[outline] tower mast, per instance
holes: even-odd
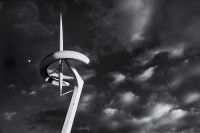
[[[63,84],[62,86],[63,80],[63,60],[59,60],[59,84],[60,92],[60,96],[62,96],[62,88]],[[62,14],[60,11],[60,41],[59,50],[62,51],[63,51],[63,34],[62,19]]]

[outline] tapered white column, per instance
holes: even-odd
[[[70,69],[72,73],[75,78],[75,81],[74,90],[70,104],[65,121],[63,126],[62,131],[61,133],[70,133],[73,123],[75,115],[79,101],[82,90],[82,89],[84,82],[74,67],[67,62],[67,60],[65,60],[65,61],[67,65]]]
[[[62,96],[62,92],[63,80],[63,60],[60,60],[59,63],[59,84],[60,92],[60,96]],[[59,50],[62,51],[63,51],[63,34],[62,19],[62,13],[60,13],[60,41]]]

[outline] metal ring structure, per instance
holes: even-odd
[[[65,60],[66,64],[68,59],[74,60],[78,60],[83,62],[87,64],[89,63],[89,58],[86,56],[78,52],[74,51],[64,50],[66,51],[60,51],[52,53],[46,56],[42,61],[39,68],[40,69],[40,73],[44,80],[54,85],[59,85],[59,81],[58,81],[56,76],[52,77],[54,76],[49,75],[49,72],[48,74],[47,70],[50,64],[54,63],[56,61],[61,60]],[[66,78],[63,79],[63,82],[66,82],[72,84],[70,81],[70,76],[68,79]]]

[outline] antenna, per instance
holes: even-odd
[[[84,82],[78,73],[73,65],[68,62],[68,60],[76,60],[81,61],[87,64],[89,63],[89,58],[86,56],[80,53],[75,51],[63,50],[63,34],[62,19],[62,15],[60,12],[60,44],[59,51],[52,53],[48,55],[41,61],[39,69],[40,69],[40,73],[44,80],[47,82],[51,83],[51,84],[59,86],[60,90],[60,96],[62,96],[69,93],[73,91],[72,99],[71,100],[70,104],[61,133],[70,133],[74,119],[78,104],[82,90]],[[64,61],[71,72],[73,76],[74,77],[63,75],[63,65]],[[59,64],[58,69],[57,69],[53,71],[48,68],[51,64],[59,60]],[[71,90],[63,94],[62,91],[62,87],[64,86],[68,86],[70,85],[74,87],[74,90]]]
[[[62,19],[62,13],[60,11],[60,51],[63,51],[63,32]]]
[[[59,60],[59,84],[60,92],[60,96],[62,96],[62,89],[63,75],[63,60]],[[59,50],[62,51],[63,51],[63,34],[62,19],[62,14],[60,11],[60,41]]]

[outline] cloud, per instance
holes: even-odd
[[[114,79],[113,83],[116,84],[118,84],[124,81],[126,77],[126,76],[123,75],[123,74],[116,72],[114,73],[109,73],[109,74],[113,79],[114,77]]]
[[[151,113],[150,117],[154,118],[158,118],[163,116],[162,115],[166,114],[171,110],[173,106],[169,104],[164,104],[160,103],[162,104],[156,104],[153,108],[151,112]]]
[[[90,106],[90,104],[88,103],[80,103],[77,109],[77,111],[84,111],[84,112],[89,110]]]
[[[99,30],[95,30],[94,35],[93,41],[95,46],[100,48],[100,51],[101,55],[110,54],[110,52],[116,51],[120,51],[124,50],[130,52],[131,52],[135,49],[142,46],[142,42],[151,37],[146,33],[148,30],[152,20],[152,16],[155,9],[156,8],[154,0],[146,0],[142,1],[138,0],[126,0],[122,1],[118,0],[114,2],[113,1],[103,2],[92,1],[85,3],[93,8],[88,12],[84,13],[86,19],[88,20],[92,20],[92,23],[89,24],[91,30],[97,29]],[[105,9],[106,10],[101,10],[101,9]]]
[[[9,88],[10,88],[14,90],[16,87],[16,85],[15,84],[11,84],[6,87]]]
[[[91,110],[93,102],[93,101],[95,98],[96,94],[92,92],[89,93],[83,94],[81,95],[83,96],[81,96],[77,111],[80,111],[85,112]]]
[[[192,42],[197,40],[196,36],[194,34],[198,32],[199,31],[199,27],[194,25],[197,22],[198,24],[199,17],[195,18],[191,16],[192,13],[195,17],[197,14],[195,13],[197,9],[198,11],[198,7],[200,3],[198,1],[194,2],[191,3],[185,0],[183,1],[179,1],[169,2],[168,4],[169,8],[167,12],[167,17],[164,18],[163,21],[167,21],[167,23],[162,24],[162,27],[165,29],[160,29],[161,33],[158,35],[163,38],[161,39],[166,39],[171,36],[176,36],[175,40],[187,40],[192,41]],[[196,6],[192,5],[195,4]],[[195,28],[194,30],[194,26],[195,26]],[[177,8],[178,7],[180,8]]]
[[[162,116],[162,118],[157,120],[153,121],[153,123],[150,128],[151,128],[150,131],[152,130],[157,131],[162,131],[160,130],[167,131],[173,131],[174,129],[174,133],[176,131],[183,131],[178,129],[180,128],[184,128],[185,124],[186,121],[182,121],[184,120],[182,119],[188,115],[188,112],[180,109],[177,109],[165,114],[165,115]],[[191,128],[192,127],[188,128],[191,129]]]
[[[151,123],[155,120],[162,119],[162,117],[169,113],[172,108],[173,110],[174,106],[175,105],[164,103],[154,103],[153,105],[149,105],[147,104],[144,109],[147,110],[148,113],[144,115],[142,116],[144,117],[133,117],[132,122],[138,124],[146,124],[144,123],[148,124],[146,123],[153,124]]]
[[[178,132],[192,130],[197,130],[197,128],[193,128],[194,122],[197,126],[196,119],[192,119],[196,116],[200,116],[196,113],[190,113],[187,111],[180,109],[175,109],[176,105],[160,102],[157,101],[157,103],[153,103],[153,105],[149,105],[144,108],[140,109],[140,111],[147,110],[148,114],[143,114],[142,117],[135,117],[130,114],[133,110],[121,110],[113,108],[107,108],[103,110],[104,117],[101,117],[100,121],[102,126],[101,127],[101,128],[105,128],[105,131],[120,131],[118,130],[125,132],[170,132]],[[191,119],[191,123],[192,124],[188,124],[188,119]]]
[[[29,1],[27,2],[23,2],[15,3],[11,5],[4,9],[6,12],[6,16],[1,16],[6,18],[5,19],[5,20],[10,23],[19,24],[24,24],[37,21],[38,17],[37,15],[38,11],[38,7],[37,6],[34,2]]]
[[[135,78],[136,81],[143,82],[147,80],[153,75],[154,71],[154,69],[157,67],[155,66],[156,67],[151,67],[144,71],[143,73],[136,77]]]
[[[188,93],[184,98],[184,103],[187,104],[200,100],[200,94],[198,93]]]
[[[155,9],[153,13],[154,18],[160,18],[153,21],[151,21],[150,27],[155,29],[155,31],[151,33],[153,35],[155,32],[156,36],[152,43],[154,44],[149,43],[148,45],[152,45],[142,51],[138,56],[133,59],[138,61],[140,65],[147,65],[147,63],[151,61],[156,55],[163,52],[167,52],[169,57],[169,59],[176,60],[188,57],[188,53],[191,49],[195,49],[200,46],[198,46],[199,39],[196,35],[200,32],[200,27],[198,26],[199,18],[197,17],[192,17],[191,13],[195,16],[199,16],[196,13],[197,8],[200,3],[196,1],[197,2],[190,2],[184,0],[184,1],[180,2],[180,1],[169,2],[163,1],[159,3],[164,3],[159,6],[154,3]],[[155,28],[154,25],[158,25]],[[195,3],[196,6],[192,5]],[[156,42],[157,37],[158,40]],[[167,9],[164,8],[167,7]]]
[[[185,0],[180,1],[152,0],[105,0],[101,1],[91,0],[80,0],[74,3],[67,13],[65,21],[67,25],[65,29],[67,31],[65,39],[68,49],[78,51],[88,56],[91,61],[87,68],[79,63],[75,63],[76,68],[84,80],[86,81],[83,90],[74,123],[74,132],[98,132],[106,133],[109,132],[121,132],[125,133],[136,132],[193,132],[199,129],[199,120],[200,104],[197,102],[200,100],[199,91],[199,77],[200,71],[199,56],[199,36],[200,31],[199,20],[199,11],[200,2],[196,1],[189,2]],[[0,9],[1,13],[5,11],[10,13],[8,18],[1,16],[1,20],[5,19],[5,23],[9,22],[13,39],[11,42],[6,37],[6,46],[16,45],[16,47],[22,48],[21,53],[25,52],[27,57],[31,54],[35,59],[27,58],[25,62],[31,66],[31,63],[37,62],[35,66],[40,65],[37,61],[40,58],[34,55],[36,53],[41,56],[51,51],[55,51],[53,34],[57,31],[57,11],[54,11],[54,4],[50,2],[46,3],[41,1],[36,3],[32,2],[22,2],[21,5],[9,5],[11,9],[7,9],[6,4],[3,4],[3,10]],[[25,95],[32,95],[36,94],[31,102],[37,99],[44,102],[44,106],[36,109],[43,109],[47,106],[55,105],[55,109],[39,111],[28,117],[28,121],[31,126],[41,128],[48,131],[51,127],[56,133],[62,126],[67,109],[61,109],[56,107],[67,105],[70,101],[70,95],[63,97],[59,97],[59,90],[50,84],[39,84],[40,80],[34,80],[30,79],[32,86],[21,91]],[[20,38],[13,37],[15,33],[12,29],[21,35],[27,35],[35,40],[29,40],[30,44],[25,47],[18,44],[27,42],[27,38],[21,42]],[[18,82],[28,81],[29,78],[25,80],[21,79],[21,74],[31,75],[23,72],[27,71],[24,68],[22,72],[15,69],[16,66],[10,63],[11,68],[15,71],[20,78]],[[37,43],[37,49],[30,49],[37,52],[27,52],[28,46]],[[50,40],[45,43],[45,37],[52,36]],[[10,84],[9,88],[15,88],[16,86]],[[47,48],[41,46],[48,44]],[[35,73],[31,73],[32,76],[36,75]],[[30,59],[30,64],[26,61]],[[77,37],[83,33],[83,36]],[[39,79],[37,76],[33,79]]]
[[[184,117],[188,112],[181,109],[176,109],[178,110],[173,110],[170,114],[174,119],[178,119]]]
[[[166,92],[164,93],[160,93],[156,96],[157,95],[153,95],[149,96],[149,99],[146,99],[147,97],[140,96],[140,97],[136,95],[131,92],[121,92],[112,97],[110,103],[106,105],[104,109],[102,110],[103,114],[104,117],[101,117],[100,121],[102,126],[101,128],[106,128],[105,131],[120,131],[118,130],[125,132],[147,132],[162,131],[161,127],[159,127],[159,131],[153,127],[158,123],[155,122],[160,121],[170,114],[172,111],[176,106],[176,99]],[[180,116],[178,110],[177,112],[173,113],[168,117],[173,117],[179,120],[185,116],[183,112],[180,111]]]
[[[87,80],[88,80],[96,76],[96,71],[95,71],[91,69],[87,70],[83,70],[83,73],[82,71],[81,76],[84,81]]]
[[[118,110],[117,109],[107,108],[103,110],[103,111],[107,117],[109,117],[115,114]]]
[[[57,29],[57,25],[48,24],[50,25],[45,24],[40,21],[40,17],[38,14],[40,9],[41,10],[38,5],[34,2],[29,1],[27,2],[20,2],[6,6],[4,10],[6,15],[2,15],[0,18],[11,25],[9,28],[9,29],[18,33],[17,35],[30,36],[50,36],[54,34],[54,33]],[[53,12],[52,12],[48,14],[53,14]],[[8,29],[4,29],[7,31],[8,31]]]
[[[40,111],[30,115],[29,117],[25,118],[24,119],[30,127],[30,129],[36,129],[34,128],[42,129],[48,131],[60,131],[58,130],[62,129],[63,123],[64,122],[67,110],[63,108],[57,108],[57,109],[42,111]]]
[[[21,33],[31,36],[37,35],[40,36],[49,36],[53,35],[57,28],[58,27],[54,25],[50,25],[46,26],[42,24],[39,22],[30,22],[32,23],[22,24],[18,24],[14,25],[14,29],[15,27],[18,31],[19,29]]]
[[[84,127],[75,128],[75,130],[80,131],[90,131],[90,127],[88,126]]]
[[[120,94],[119,95],[120,99],[122,103],[126,104],[130,104],[134,102],[134,101],[139,97],[135,95],[131,92],[125,92]]]
[[[110,88],[114,88],[118,86],[119,84],[124,82],[126,78],[126,76],[119,72],[112,72],[107,75],[112,78],[113,78],[113,81],[108,84],[112,87]]]
[[[154,105],[156,103],[160,102],[161,106],[163,104],[161,103],[166,103],[170,105],[168,106],[172,105],[176,105],[178,102],[177,97],[171,94],[170,93],[170,92],[161,87],[160,91],[159,89],[160,92],[157,92],[151,93],[147,96],[149,97],[143,97],[147,99],[147,100],[146,104],[150,106]]]
[[[97,127],[98,129],[98,131],[108,131],[106,132],[112,131],[110,132],[114,131],[118,131],[119,130],[123,132],[128,132],[126,131],[130,132],[132,127],[129,126],[129,122],[127,122],[128,116],[129,118],[129,113],[124,110],[120,110],[111,108],[105,108],[107,109],[103,109],[102,114],[98,120],[97,120],[101,126]]]
[[[27,90],[21,90],[21,94],[26,95],[36,95],[50,90],[46,90],[47,87],[52,87],[53,85],[47,83],[43,83],[45,84],[42,84],[31,86],[27,88],[25,89]]]
[[[134,104],[137,103],[138,99],[139,101],[139,96],[136,95],[131,92],[123,92],[119,93],[113,97],[109,104],[106,105],[107,107],[118,108],[116,109],[121,108],[125,108],[129,107]]]
[[[149,1],[131,0],[126,0],[124,1],[120,1],[118,7],[117,5],[117,10],[119,10],[119,12],[126,14],[130,14],[130,18],[133,19],[129,21],[132,21],[132,25],[130,25],[131,28],[129,32],[130,32],[130,41],[135,42],[140,41],[144,39],[144,35],[143,35],[150,21],[152,12],[153,12],[153,0]]]
[[[3,10],[3,2],[0,2],[0,10]]]
[[[36,95],[37,94],[36,91],[32,91],[28,93],[24,90],[23,91],[22,89],[21,94],[26,95]]]
[[[158,103],[152,108],[153,110],[153,112],[148,116],[141,118],[134,118],[130,121],[133,125],[137,125],[141,127],[138,131],[143,132],[176,132],[183,131],[183,130],[186,125],[184,124],[188,123],[183,119],[188,116],[188,112],[181,109],[178,109],[170,111],[172,108],[172,106],[168,104],[164,104]],[[191,126],[189,126],[185,129],[192,129],[192,124]]]
[[[175,59],[182,58],[184,55],[184,53],[187,48],[187,45],[189,44],[182,42],[176,42],[176,44],[170,44],[172,45],[166,44],[162,44],[162,45],[157,47],[153,49],[147,50],[143,53],[142,53],[137,57],[133,59],[138,60],[141,65],[145,65],[154,59],[156,55],[158,55],[160,53],[167,52],[170,59]]]
[[[45,88],[49,86],[49,84],[45,83],[46,84],[40,84],[42,85],[38,87],[41,89]]]
[[[194,60],[192,59],[189,64],[188,62],[187,64],[188,60],[183,62],[173,69],[171,69],[171,73],[172,73],[171,79],[169,83],[169,87],[172,88],[178,88],[182,86],[184,84],[188,84],[188,82],[183,82],[186,80],[190,80],[190,79],[198,77],[200,72],[199,65],[198,61],[195,58]],[[192,84],[190,84],[190,89],[192,86]]]
[[[95,95],[93,94],[86,94],[82,96],[81,101],[82,102],[89,102],[93,99]]]
[[[9,121],[13,119],[13,117],[18,113],[14,112],[6,112],[0,115],[5,119]]]
[[[29,130],[33,130],[38,129],[43,131],[54,132],[60,132],[62,129],[63,123],[64,123],[67,111],[67,109],[63,108],[56,108],[50,110],[40,111],[36,112],[25,118],[24,119],[26,123],[29,127]],[[94,118],[91,123],[91,120],[92,114],[82,114],[82,113],[77,111],[75,119],[73,123],[72,132],[74,131],[77,132],[91,131],[94,127],[90,126],[94,124],[91,124],[96,122],[96,120]]]

